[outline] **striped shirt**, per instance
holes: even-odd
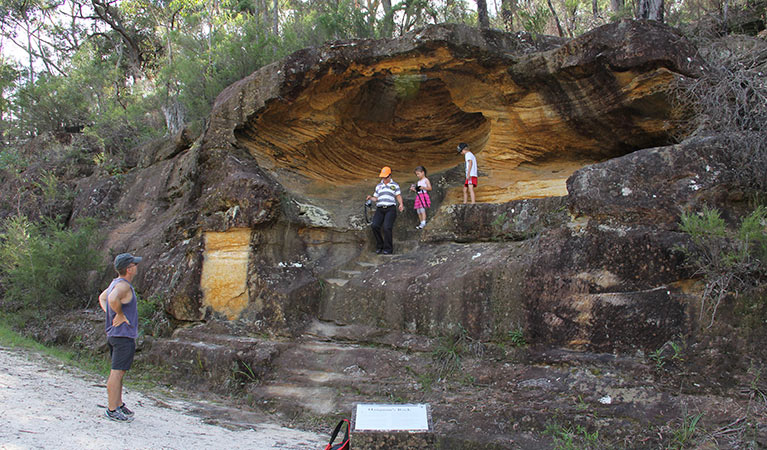
[[[396,205],[396,196],[401,195],[400,186],[392,180],[388,185],[382,182],[377,185],[373,196],[377,198],[376,206],[378,207],[391,206]]]

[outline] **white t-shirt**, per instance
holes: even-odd
[[[466,173],[466,177],[478,177],[477,173],[477,161],[475,156],[472,152],[468,151],[465,155],[466,167],[465,171]],[[471,173],[469,173],[469,161],[472,161],[471,168]]]

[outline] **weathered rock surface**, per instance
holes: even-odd
[[[585,164],[623,154],[644,146],[669,142],[675,116],[664,90],[676,75],[695,75],[700,68],[694,49],[670,29],[654,24],[628,21],[609,25],[570,42],[476,30],[456,25],[434,26],[392,41],[354,41],[305,50],[264,68],[226,89],[218,98],[207,130],[200,142],[199,197],[194,200],[203,243],[201,308],[219,317],[244,320],[259,328],[294,330],[323,308],[323,317],[347,321],[364,276],[344,283],[359,271],[354,262],[365,253],[368,238],[358,201],[373,188],[360,181],[374,177],[380,166],[391,165],[404,188],[403,169],[425,163],[435,183],[435,219],[421,238],[401,225],[394,230],[400,254],[417,248],[411,273],[426,275],[442,269],[417,263],[432,257],[456,258],[454,283],[440,280],[420,295],[440,299],[441,292],[454,294],[460,285],[480,298],[492,290],[498,298],[515,298],[513,289],[494,288],[472,269],[467,256],[421,245],[429,242],[525,239],[567,222],[563,201],[547,199],[472,210],[453,208],[462,162],[453,151],[456,142],[469,141],[479,157],[482,174],[479,201],[501,202],[515,198],[555,197],[565,195],[565,178]],[[473,308],[465,301],[436,314],[430,306],[416,326],[401,309],[382,303],[394,328],[437,333],[446,328],[440,324],[506,320],[462,311]],[[417,288],[398,261],[380,270],[395,281],[383,293],[373,290],[376,302],[412,302]],[[498,273],[511,251],[498,244],[499,255],[484,267]],[[494,326],[470,325],[473,331],[486,338],[496,332]],[[380,325],[381,318],[374,314],[362,322]],[[198,310],[192,297],[184,311]],[[504,285],[505,274],[493,278]],[[509,217],[494,224],[502,213]]]
[[[348,186],[375,177],[381,165],[393,166],[395,179],[421,163],[434,172],[456,166],[460,161],[452,152],[458,142],[469,142],[476,151],[483,177],[480,202],[565,194],[564,181],[574,170],[586,164],[669,141],[675,115],[663,91],[676,75],[694,75],[702,68],[693,47],[670,29],[653,23],[626,21],[606,26],[566,43],[549,38],[535,39],[524,33],[513,35],[491,31],[482,32],[460,25],[429,27],[394,40],[341,42],[298,52],[227,88],[218,98],[212,114],[207,142],[218,148],[233,146],[247,149],[260,164],[280,179],[292,179],[289,190],[318,196],[323,185]]]
[[[732,164],[718,139],[710,137],[692,140],[673,146],[643,150],[599,164],[586,167],[576,172],[567,182],[569,206],[573,214],[623,225],[653,225],[667,229],[675,229],[682,212],[693,210],[703,203],[726,211],[744,199],[744,192],[732,183],[730,168]]]

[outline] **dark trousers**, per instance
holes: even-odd
[[[391,206],[389,207],[377,207],[371,223],[371,227],[376,241],[376,250],[393,251],[393,246],[392,233],[394,224],[397,214],[396,206]]]

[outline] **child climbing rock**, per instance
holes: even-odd
[[[417,166],[414,171],[418,179],[417,183],[411,186],[410,190],[416,193],[416,197],[414,207],[418,215],[420,222],[416,229],[423,229],[426,224],[426,208],[430,208],[431,204],[429,194],[432,188],[430,181],[426,178],[427,170],[422,166]]]
[[[474,189],[477,185],[478,178],[477,161],[475,156],[469,149],[468,143],[460,143],[457,147],[458,153],[464,155],[466,167],[465,172],[465,181],[463,191],[463,203],[467,204],[467,191],[471,200],[471,204],[475,204],[475,196]]]

